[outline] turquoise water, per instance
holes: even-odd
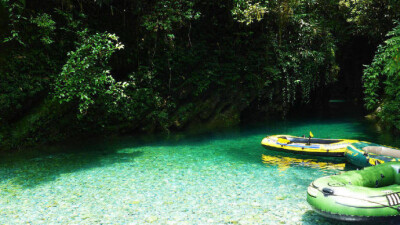
[[[326,219],[313,212],[306,201],[307,186],[316,178],[355,168],[340,158],[313,158],[269,151],[259,145],[265,135],[280,134],[302,135],[312,131],[315,137],[361,139],[394,146],[400,146],[399,142],[392,136],[379,130],[361,117],[343,117],[334,120],[327,117],[316,119],[301,119],[261,124],[242,128],[191,135],[177,134],[162,137],[122,138],[110,140],[97,140],[85,143],[76,143],[61,147],[53,147],[58,150],[44,149],[47,153],[24,156],[9,156],[1,159],[0,174],[0,224],[181,224],[339,224],[337,221]]]

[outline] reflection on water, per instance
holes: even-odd
[[[277,166],[279,171],[284,171],[294,166],[300,166],[320,169],[325,171],[328,170],[344,170],[346,165],[346,163],[339,163],[325,162],[319,161],[316,159],[309,159],[297,158],[281,156],[280,157],[262,154],[262,162],[268,166]]]

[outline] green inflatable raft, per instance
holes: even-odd
[[[387,162],[396,162],[400,161],[400,150],[395,148],[376,144],[370,142],[360,141],[362,142],[353,143],[347,146],[347,150],[345,151],[344,155],[349,162],[357,166],[362,167],[372,166],[380,164]]]
[[[394,219],[399,219],[400,211],[400,162],[389,162],[360,170],[345,172],[339,175],[326,176],[318,179],[311,183],[307,192],[307,200],[316,212],[326,217],[346,221],[368,221]]]

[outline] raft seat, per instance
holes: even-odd
[[[368,153],[374,153],[372,154],[383,155],[398,158],[400,158],[400,151],[395,149],[390,148],[381,146],[366,146],[368,147],[364,147],[363,150]]]
[[[308,144],[306,143],[317,144],[332,144],[337,143],[342,141],[343,140],[329,139],[324,139],[310,138],[312,139],[304,138],[289,138],[288,140],[292,143],[301,143]]]

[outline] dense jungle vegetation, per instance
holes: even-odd
[[[0,0],[0,147],[4,150],[57,141],[73,137],[141,133],[231,126],[255,118],[261,120],[288,115],[295,109],[311,107],[323,107],[332,97],[363,103],[370,112],[376,111],[377,118],[390,129],[400,130],[400,25],[397,21],[400,17],[400,2],[393,0],[228,0],[217,1],[203,0],[54,0],[50,1],[28,0]]]

